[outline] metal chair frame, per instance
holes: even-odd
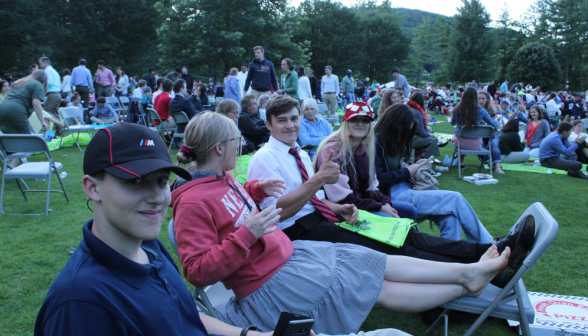
[[[458,139],[457,146],[454,151],[449,169],[450,172],[457,153],[459,172],[459,176],[461,179],[461,155],[488,155],[490,159],[490,175],[493,176],[492,171],[492,166],[491,149],[467,150],[462,150],[460,145],[461,141],[461,138],[491,138],[495,127],[488,125],[478,125],[477,128],[470,130],[461,129],[460,135]],[[480,160],[479,171],[480,172],[484,164],[483,160]],[[492,146],[489,142],[488,147]]]

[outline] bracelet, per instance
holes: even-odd
[[[244,327],[241,331],[240,336],[246,336],[249,330],[252,330],[260,332],[261,330],[257,327],[252,325],[248,325],[250,326]]]

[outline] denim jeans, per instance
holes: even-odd
[[[397,210],[400,218],[406,218],[416,220],[417,216],[417,210],[414,205],[408,202],[394,201],[392,203],[392,207]],[[378,211],[373,211],[370,213],[377,215],[385,217],[392,217],[391,215]]]
[[[540,158],[539,157],[539,148],[535,148],[533,149],[527,146],[524,148],[524,152],[527,153],[529,153],[530,157]]]
[[[500,163],[501,161],[501,155],[499,147],[499,137],[497,136],[493,136],[495,137],[490,140],[490,149],[493,163]],[[484,157],[484,163],[488,163],[489,159],[487,155],[485,156]]]
[[[354,93],[349,92],[345,92],[345,97],[346,95],[347,102],[351,103],[355,101],[355,97]]]
[[[494,239],[485,228],[477,217],[476,213],[462,195],[458,192],[442,190],[412,190],[411,185],[407,182],[403,182],[391,188],[390,194],[393,205],[400,201],[410,203],[416,207],[418,219],[429,219],[435,222],[438,226],[441,232],[441,237],[456,240],[461,240],[463,231],[468,241],[482,243],[491,243]]]

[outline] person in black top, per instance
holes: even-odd
[[[490,95],[492,99],[495,99],[495,95],[497,90],[494,80],[491,80],[489,85],[488,86],[487,91]]]
[[[314,71],[312,70],[311,69],[308,73],[309,80],[310,82],[312,97],[316,99],[318,98],[319,94],[319,87],[320,89],[319,83],[316,77],[314,77]]]
[[[501,156],[501,162],[514,164],[517,163],[525,163],[530,157],[529,152],[524,152],[524,147],[521,142],[521,139],[518,133],[519,131],[519,120],[515,118],[508,121],[502,128],[503,133],[499,139],[499,145]]]
[[[156,81],[154,73],[155,73],[155,68],[151,67],[150,67],[148,73],[142,76],[142,80],[143,78],[146,82],[147,80],[147,85],[152,88],[153,93],[156,89]]]
[[[191,119],[196,115],[196,111],[190,101],[185,97],[186,91],[186,82],[182,79],[177,79],[173,86],[173,89],[175,93],[175,97],[171,100],[170,105],[170,112],[177,112],[181,111],[185,112],[188,118]],[[177,123],[177,133],[184,133],[186,123]]]
[[[260,118],[258,111],[258,104],[256,100],[256,96],[252,94],[244,96],[241,100],[241,106],[242,110],[239,117],[238,124],[240,131],[245,138],[255,144],[256,148],[259,148],[261,144],[267,142],[269,139],[270,132],[265,125],[265,121]]]
[[[186,65],[183,65],[181,71],[181,79],[185,80],[186,82],[187,92],[191,94],[192,94],[194,87],[194,81],[191,75],[188,74],[188,69]]]

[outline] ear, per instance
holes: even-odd
[[[220,143],[218,143],[215,147],[214,149],[215,153],[216,153],[222,157],[224,153],[224,148],[222,144]]]
[[[99,183],[101,183],[94,178],[88,175],[85,175],[82,179],[82,183],[85,194],[87,195],[90,200],[95,201],[101,201]]]
[[[267,128],[271,133],[272,131],[272,126],[269,120],[266,120],[265,123]]]

